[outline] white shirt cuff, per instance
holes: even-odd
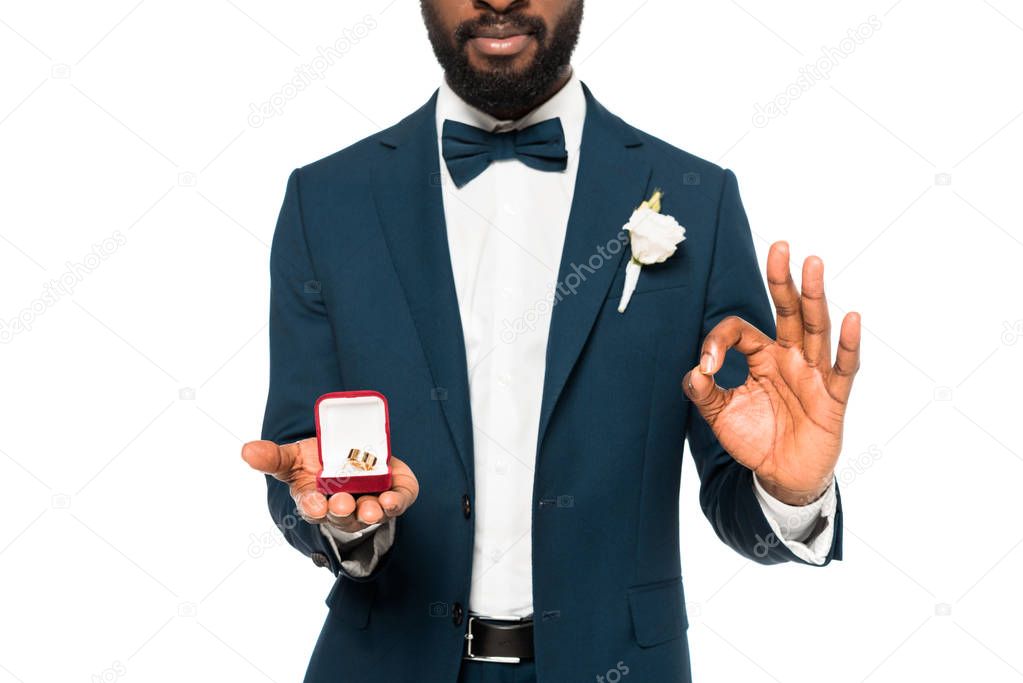
[[[755,495],[773,532],[797,557],[811,564],[822,565],[825,561],[834,537],[834,519],[837,507],[836,481],[833,479],[823,495],[816,500],[804,506],[795,506],[787,504],[775,498],[765,490],[754,473],[753,478]],[[823,516],[825,521],[821,530],[811,536]]]
[[[393,544],[396,518],[390,518],[384,523],[373,524],[357,532],[348,532],[326,523],[320,525],[320,531],[325,536],[339,561],[343,570],[355,578],[363,578],[369,576],[374,570],[383,556]],[[371,536],[369,541],[361,542]]]
[[[354,545],[355,542],[367,536],[380,527],[380,523],[369,525],[363,529],[358,531],[352,532],[345,531],[328,523],[321,524],[321,529],[327,537],[332,536],[337,542],[342,551],[348,546]]]

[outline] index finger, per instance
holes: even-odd
[[[754,355],[773,343],[769,337],[749,322],[737,316],[731,315],[721,320],[708,334],[703,343],[699,368],[700,372],[705,375],[713,375],[720,369],[724,362],[727,350],[733,348],[747,356]]]

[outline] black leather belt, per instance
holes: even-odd
[[[469,615],[467,622],[467,631],[465,638],[464,659],[508,663],[516,663],[526,660],[532,660],[534,656],[533,643],[533,619],[513,620],[490,619]]]

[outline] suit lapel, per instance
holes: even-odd
[[[587,106],[580,152],[579,166],[558,278],[559,290],[553,310],[548,344],[538,443],[539,449],[562,391],[593,327],[626,250],[622,248],[609,258],[602,255],[611,253],[604,248],[611,241],[615,240],[634,209],[646,198],[651,171],[649,163],[641,153],[642,142],[631,128],[597,102],[584,84]]]
[[[441,191],[435,117],[436,93],[425,105],[381,136],[380,142],[385,148],[382,162],[374,166],[372,184],[377,210],[392,259],[407,300],[434,383],[434,395],[421,400],[439,400],[470,486],[473,486],[473,448],[465,345],[451,265]]]

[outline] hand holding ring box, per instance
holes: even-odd
[[[321,470],[317,477],[317,489],[327,496],[341,492],[354,494],[383,492],[391,488],[390,443],[388,408],[386,398],[378,392],[372,391],[331,392],[320,397],[315,403],[315,420]]]

